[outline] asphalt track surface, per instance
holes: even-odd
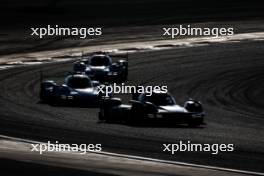
[[[93,108],[63,107],[55,107],[40,103],[38,98],[39,86],[39,70],[43,71],[47,78],[58,80],[63,80],[67,72],[72,69],[72,62],[47,64],[15,68],[0,71],[0,133],[5,135],[47,141],[53,141],[57,140],[61,143],[101,143],[104,151],[120,153],[201,164],[254,171],[263,172],[264,155],[263,151],[264,139],[264,132],[263,128],[264,122],[264,71],[263,67],[264,41],[246,41],[234,43],[221,43],[198,47],[136,53],[129,55],[129,80],[127,84],[135,85],[139,84],[150,85],[168,85],[169,91],[176,97],[176,101],[181,104],[190,97],[201,100],[207,113],[205,126],[198,128],[191,128],[181,125],[146,124],[145,126],[129,126],[122,124],[114,124],[98,123],[97,114],[99,109]],[[205,152],[179,152],[174,155],[163,152],[162,143],[178,143],[180,140],[189,140],[193,143],[233,143],[235,147],[235,152],[222,152],[216,155]]]

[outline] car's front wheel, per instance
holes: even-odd
[[[203,124],[204,124],[203,119],[204,118],[198,118],[200,119],[195,119],[188,122],[188,126],[191,127],[197,127]]]

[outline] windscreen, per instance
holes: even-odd
[[[95,66],[106,66],[110,65],[110,58],[106,56],[95,56],[93,57],[92,57],[90,61],[90,65]]]
[[[80,89],[87,88],[92,86],[90,79],[83,77],[85,78],[76,78],[72,77],[68,79],[67,85],[72,88]]]
[[[175,101],[173,97],[167,94],[163,94],[162,93],[158,94],[153,94],[150,96],[146,96],[146,94],[144,98],[145,100],[146,101],[153,103],[155,105],[159,106],[174,105],[175,103]]]

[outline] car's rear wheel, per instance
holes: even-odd
[[[203,118],[201,119],[196,119],[189,122],[188,121],[188,126],[191,127],[197,127],[203,124]]]
[[[98,118],[100,121],[104,121],[105,119],[105,118],[103,110],[100,110],[98,113]]]
[[[141,105],[139,104],[134,104],[131,109],[131,111],[126,120],[126,123],[130,125],[137,125],[135,124],[139,125],[142,124],[146,121],[146,117],[145,113],[142,109]]]

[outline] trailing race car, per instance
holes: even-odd
[[[87,75],[77,74],[66,76],[65,83],[61,85],[57,85],[54,81],[50,80],[43,81],[41,82],[40,91],[40,99],[45,102],[56,105],[60,104],[67,105],[93,106],[98,106],[101,99],[103,95],[99,93],[97,86],[99,85],[99,81],[92,81]]]
[[[101,82],[124,82],[127,80],[128,72],[128,64],[127,60],[118,60],[117,62],[113,62],[111,57],[109,55],[103,54],[96,54],[89,58],[84,58],[74,64],[74,68],[73,69],[75,73],[84,73],[90,77],[91,79],[100,81]]]
[[[147,123],[148,121],[165,120],[175,123],[180,124],[187,124],[190,126],[198,126],[203,124],[205,114],[201,103],[197,101],[193,100],[189,100],[185,102],[184,106],[177,105],[174,98],[168,93],[155,92],[150,97],[144,93],[138,96],[134,97],[136,99],[130,100],[130,104],[122,104],[121,99],[119,98],[114,98],[104,99],[101,105],[99,113],[99,119],[108,122],[112,122],[116,121],[123,122],[130,124],[143,123]]]

